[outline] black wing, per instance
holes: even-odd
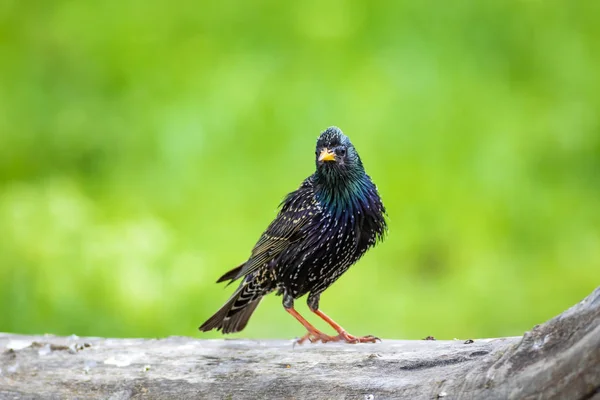
[[[275,258],[285,250],[290,244],[302,239],[306,234],[307,230],[303,228],[311,221],[318,208],[313,189],[313,177],[311,176],[305,180],[301,186],[295,191],[288,194],[282,203],[281,209],[274,221],[268,227],[254,247],[250,257],[242,267],[237,270],[235,276],[227,276],[232,282],[253,272]]]

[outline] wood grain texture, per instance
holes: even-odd
[[[535,327],[522,337],[466,341],[418,341],[384,340],[380,343],[352,345],[335,343],[294,346],[292,340],[202,340],[184,337],[172,337],[158,340],[86,338],[0,334],[0,399],[263,399],[517,399],[600,399],[600,287],[584,300],[550,321]]]

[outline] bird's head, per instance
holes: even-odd
[[[353,176],[364,173],[364,169],[358,153],[348,138],[339,128],[332,126],[321,133],[317,141],[316,150],[316,164],[318,173],[331,178],[336,177]]]

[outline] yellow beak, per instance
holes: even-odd
[[[325,161],[335,161],[335,154],[333,151],[326,149],[328,148],[323,148],[318,158],[319,163],[320,162]]]

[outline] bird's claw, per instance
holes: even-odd
[[[301,344],[305,342],[307,340],[311,342],[312,343],[316,343],[320,341],[324,343],[326,343],[335,339],[335,337],[330,336],[323,333],[319,331],[313,331],[315,332],[308,331],[304,336],[297,340],[296,344]]]
[[[344,341],[349,344],[364,343],[376,343],[377,341],[381,341],[381,339],[372,335],[362,336],[357,336],[351,335],[344,331],[340,332],[337,336],[333,336],[327,335],[319,331],[313,332],[308,331],[304,336],[297,340],[296,344],[302,344],[307,340],[313,343],[319,342],[319,341],[323,343]]]
[[[338,342],[342,340],[348,343],[354,344],[359,343],[376,343],[377,341],[381,341],[381,339],[372,335],[362,336],[356,336],[346,333],[348,332],[343,331],[336,337]]]

